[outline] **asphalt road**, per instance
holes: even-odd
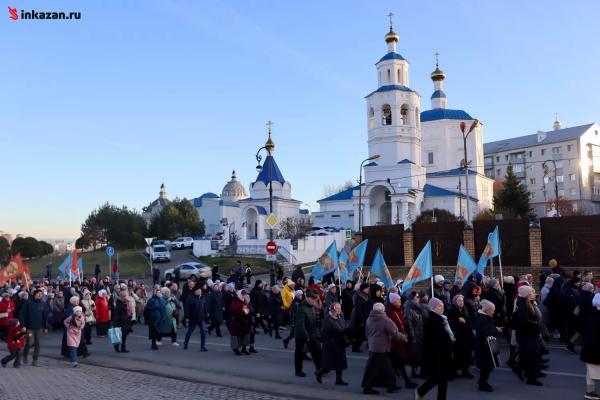
[[[179,265],[186,262],[197,262],[197,260],[194,256],[190,254],[192,248],[187,248],[183,249],[173,249],[170,251],[171,257],[171,262],[156,262],[152,265],[159,268],[161,272],[161,280],[164,280],[164,271],[170,268],[174,268]],[[151,283],[151,277],[145,280]]]
[[[227,334],[222,338],[208,335],[207,346],[210,352],[204,353],[199,352],[199,332],[195,333],[188,350],[172,346],[168,339],[164,339],[159,351],[152,351],[147,337],[147,327],[138,325],[128,339],[129,354],[116,354],[106,339],[94,338],[90,349],[92,356],[80,362],[84,364],[93,364],[117,369],[130,370],[158,376],[219,385],[288,397],[341,399],[366,398],[360,394],[360,382],[367,357],[366,353],[348,353],[349,368],[344,373],[344,379],[351,384],[347,387],[334,386],[332,373],[324,378],[321,386],[314,380],[314,368],[310,361],[306,362],[304,370],[308,376],[304,378],[295,378],[293,367],[293,342],[286,351],[280,341],[263,334],[257,335],[257,354],[249,356],[235,356],[229,348],[229,338]],[[448,399],[472,400],[484,398],[498,400],[538,398],[567,400],[582,399],[585,385],[585,368],[575,355],[569,354],[560,344],[551,344],[550,365],[543,387],[532,387],[520,382],[508,368],[503,367],[494,371],[490,380],[495,389],[492,394],[477,392],[475,380],[458,379],[450,383]],[[42,354],[54,357],[59,354],[60,334],[52,333],[43,338]],[[381,397],[412,399],[412,391],[403,389],[395,394],[382,393]],[[182,343],[185,330],[179,329],[178,340]],[[436,396],[431,392],[426,398],[432,399]],[[507,348],[502,354],[506,360]],[[477,371],[473,368],[473,373],[477,376]]]

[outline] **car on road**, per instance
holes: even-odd
[[[153,240],[151,244],[153,246],[162,245],[166,246],[169,250],[172,248],[172,244],[171,241],[167,240]]]
[[[172,248],[181,249],[188,247],[192,248],[193,244],[193,240],[194,241],[192,237],[180,237],[171,242],[171,244]]]
[[[158,262],[162,261],[166,262],[170,262],[171,258],[171,255],[169,250],[167,246],[161,245],[153,245],[151,248],[150,255],[153,263],[154,262]]]
[[[164,272],[164,276],[166,280],[184,280],[193,277],[197,279],[204,278],[210,278],[212,275],[212,269],[207,265],[202,263],[194,262],[188,262],[178,265],[177,267],[173,268],[166,269]]]

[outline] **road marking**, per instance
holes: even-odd
[[[563,376],[568,377],[585,378],[585,374],[579,374],[567,372],[553,371],[547,371],[543,371],[548,375]],[[284,349],[278,349],[266,347],[258,346],[253,346],[258,350],[293,354],[295,351]],[[230,344],[226,343],[219,343],[206,341],[206,345],[225,347],[230,347]],[[369,358],[364,356],[347,355],[346,358],[366,361]],[[512,372],[511,368],[496,368],[496,370],[504,372]],[[147,336],[143,335],[129,335],[130,337],[147,338]],[[189,343],[200,344],[200,341],[194,340],[190,340]]]

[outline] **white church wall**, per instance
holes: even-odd
[[[196,208],[200,219],[204,221],[205,227],[205,234],[211,236],[220,231],[221,227],[220,219],[219,200],[221,199],[215,198],[202,198],[202,206]]]
[[[193,253],[195,257],[199,257],[211,255],[217,253],[217,251],[211,249],[211,240],[194,240],[193,247]]]
[[[458,217],[460,215],[460,211],[458,199],[456,196],[430,196],[426,197],[421,211],[429,210],[433,210],[435,208],[447,210]]]

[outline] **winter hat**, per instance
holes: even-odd
[[[370,287],[371,286],[367,283],[362,283],[360,286],[360,291],[362,291]]]
[[[305,293],[301,290],[296,290],[294,293],[294,297],[302,296]]]
[[[20,289],[20,287],[18,284],[16,287],[15,285],[14,291],[18,293]]]
[[[444,304],[443,301],[437,298],[434,297],[430,299],[428,303],[428,308],[430,311],[434,311],[439,305],[443,305]]]
[[[554,268],[558,266],[558,261],[557,263],[556,259],[551,259],[550,261],[549,259],[549,264],[548,264],[550,268]]]
[[[74,314],[78,312],[82,312],[83,311],[82,307],[78,306],[77,306],[73,308],[73,312]]]
[[[231,282],[229,283],[228,283],[226,287],[228,290],[235,289],[235,284]]]
[[[212,279],[209,278],[207,281],[208,286],[213,286],[214,283],[213,283]]]
[[[524,298],[525,298],[529,295],[534,292],[534,289],[531,287],[526,285],[522,285],[524,286],[519,287],[518,292],[518,296]]]
[[[515,283],[515,281],[513,276],[505,276],[504,279],[504,283],[513,284]]]
[[[100,297],[104,297],[107,293],[106,290],[102,289],[98,292],[98,296]]]
[[[487,311],[491,309],[495,309],[495,304],[488,300],[486,300],[485,299],[480,301],[481,310],[486,313],[487,313]]]
[[[599,311],[600,309],[600,293],[596,293],[592,300],[592,305],[598,309]]]
[[[390,303],[394,304],[399,300],[402,298],[397,294],[395,293],[390,293],[389,296]]]
[[[9,292],[7,291],[1,294],[3,295],[1,296],[5,297],[9,297],[11,296]]]
[[[385,311],[385,307],[383,303],[378,302],[373,305],[373,311],[382,312],[384,312]]]
[[[404,281],[402,279],[398,279],[395,284],[396,287],[398,287],[402,286]]]
[[[435,275],[435,276],[434,280],[436,284],[437,284],[444,281],[444,277],[441,275]]]
[[[79,304],[80,298],[77,296],[72,296],[69,301],[71,305],[76,306],[74,305]]]
[[[376,284],[382,288],[386,286],[385,285],[382,281],[377,281]]]
[[[330,289],[337,287],[332,283],[327,286],[327,290],[332,290]]]
[[[587,281],[584,285],[583,283],[581,290],[591,292],[595,291],[594,290],[594,285],[592,283],[588,282]]]
[[[491,278],[488,282],[487,286],[490,288],[494,288],[498,282],[495,278]]]

